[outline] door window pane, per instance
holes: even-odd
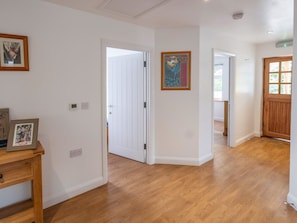
[[[292,61],[282,61],[281,64],[281,70],[284,71],[292,71]]]
[[[289,73],[282,73],[281,76],[281,83],[291,83],[292,81],[292,76],[291,72]]]
[[[269,76],[269,83],[278,83],[279,81],[279,74],[277,73],[270,73]]]
[[[279,92],[279,85],[277,84],[269,84],[269,94],[278,94]]]
[[[269,72],[279,72],[279,62],[272,62],[274,63],[270,63],[269,66]]]
[[[291,92],[291,84],[281,84],[280,94],[289,94],[290,96]]]

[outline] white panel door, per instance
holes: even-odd
[[[144,145],[146,142],[146,109],[144,108],[144,104],[146,96],[146,82],[144,64],[144,53],[138,51],[136,54],[112,57],[108,59],[108,129],[108,142],[109,152],[125,157],[142,162],[145,162],[145,154]]]

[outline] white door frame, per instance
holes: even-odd
[[[228,113],[228,124],[227,141],[227,145],[231,147],[235,147],[234,128],[234,93],[235,85],[234,87],[235,81],[235,54],[224,51],[223,50],[213,49],[213,53],[212,74],[214,73],[214,65],[215,55],[219,54],[222,55],[229,57],[229,92]],[[214,133],[214,129],[212,124],[212,126],[212,152],[214,152],[213,148],[214,144],[214,137],[213,139]],[[212,104],[212,122],[213,124],[213,118],[214,106],[212,102]],[[212,99],[213,97],[213,83],[212,85]],[[212,83],[213,81],[213,76],[212,78]]]
[[[102,67],[101,74],[102,74],[101,79],[101,96],[102,94],[101,103],[101,116],[102,124],[101,128],[102,134],[102,161],[103,177],[104,183],[108,183],[108,163],[107,156],[108,156],[107,137],[106,126],[107,108],[107,59],[106,61],[107,56],[106,49],[107,47],[124,49],[136,51],[143,51],[148,53],[147,64],[147,109],[146,115],[147,113],[147,132],[146,130],[147,138],[146,163],[151,164],[153,159],[152,158],[153,153],[151,147],[150,130],[151,130],[150,126],[151,121],[150,116],[151,104],[150,89],[151,77],[150,73],[151,68],[150,57],[152,51],[151,48],[116,41],[103,39],[101,42],[101,69]]]

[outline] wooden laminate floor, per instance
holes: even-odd
[[[224,129],[224,122],[218,121],[214,121],[214,143],[215,145],[219,145],[226,146],[227,144],[227,136],[225,136],[223,135]]]
[[[199,167],[170,165],[146,165],[113,155],[109,155],[109,183],[103,186],[55,206],[49,208],[44,211],[45,222],[78,223],[95,223],[99,222],[126,223],[149,223],[153,222],[160,223],[200,223],[290,223],[297,222],[297,212],[285,202],[288,191],[289,167],[289,143],[266,138],[254,138],[236,148],[230,148],[220,145],[215,145],[215,159]]]

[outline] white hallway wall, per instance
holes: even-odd
[[[101,86],[101,39],[109,39],[151,47],[154,46],[154,30],[124,23],[51,4],[38,0],[21,1],[17,0],[2,0],[0,10],[0,21],[6,21],[0,23],[0,31],[4,33],[27,35],[29,39],[30,72],[0,72],[0,107],[9,107],[11,119],[18,119],[40,117],[39,139],[46,149],[43,159],[43,191],[45,207],[56,203],[104,183],[103,174],[102,153]],[[10,190],[0,190],[0,203],[10,202],[17,198],[20,191],[25,198],[29,187],[24,185]],[[89,102],[89,110],[68,111],[68,103],[81,103]],[[74,159],[69,159],[69,150],[83,148],[83,155]]]
[[[155,133],[156,163],[171,163],[180,164],[199,165],[213,158],[212,145],[212,113],[213,115],[212,83],[213,49],[236,54],[234,85],[233,91],[235,95],[232,114],[234,117],[234,145],[238,144],[254,135],[254,117],[253,112],[255,93],[255,47],[251,44],[245,43],[217,33],[205,28],[181,28],[177,29],[161,29],[156,31],[156,71],[155,84],[156,88],[155,95],[156,115],[155,124]],[[160,91],[160,85],[161,73],[160,56],[161,52],[170,51],[184,51],[191,50],[192,52],[191,91]]]
[[[233,131],[232,132],[233,137],[230,136],[231,145],[236,146],[254,135],[254,127],[253,122],[254,118],[253,111],[255,94],[254,90],[255,70],[255,47],[251,44],[240,41],[228,36],[221,35],[212,30],[202,27],[200,28],[200,34],[199,87],[199,153],[199,157],[205,157],[209,153],[208,149],[212,142],[211,130],[213,125],[212,122],[212,77],[213,49],[219,50],[221,52],[225,52],[235,54],[234,76],[230,78],[230,97],[233,103],[230,109],[230,114],[235,122],[231,123]]]
[[[254,105],[254,49],[252,45],[223,36],[204,28],[192,28],[156,30],[156,36],[153,30],[135,26],[82,12],[54,5],[38,0],[19,1],[15,0],[5,0],[1,2],[0,15],[0,20],[7,22],[1,24],[1,32],[29,35],[30,72],[1,72],[0,82],[4,83],[0,89],[1,100],[0,107],[9,107],[11,111],[11,119],[40,117],[40,127],[39,138],[46,149],[46,153],[43,159],[44,202],[46,207],[104,183],[102,161],[102,136],[101,127],[102,123],[101,78],[101,39],[107,39],[155,48],[155,68],[152,72],[155,81],[152,85],[152,100],[154,104],[155,119],[153,119],[155,144],[150,145],[155,149],[157,161],[166,163],[201,164],[212,158],[212,80],[213,48],[234,53],[237,57],[236,64],[234,109],[235,123],[235,141],[238,143],[250,136],[254,131],[252,109]],[[160,51],[192,50],[192,90],[180,92],[160,91]],[[90,106],[89,110],[68,111],[68,103],[88,102]],[[73,159],[69,159],[69,150],[83,147],[83,156]],[[1,197],[9,193],[0,191]],[[15,194],[13,190],[9,195],[9,199]],[[12,10],[16,16],[10,17]]]
[[[199,165],[198,146],[198,96],[199,58],[199,28],[180,28],[178,29],[162,29],[156,30],[156,51],[156,61],[161,61],[161,52],[184,51],[191,51],[191,90],[179,91],[161,91],[161,63],[155,63],[156,68],[155,89],[155,104],[156,108],[155,115],[156,163]]]

